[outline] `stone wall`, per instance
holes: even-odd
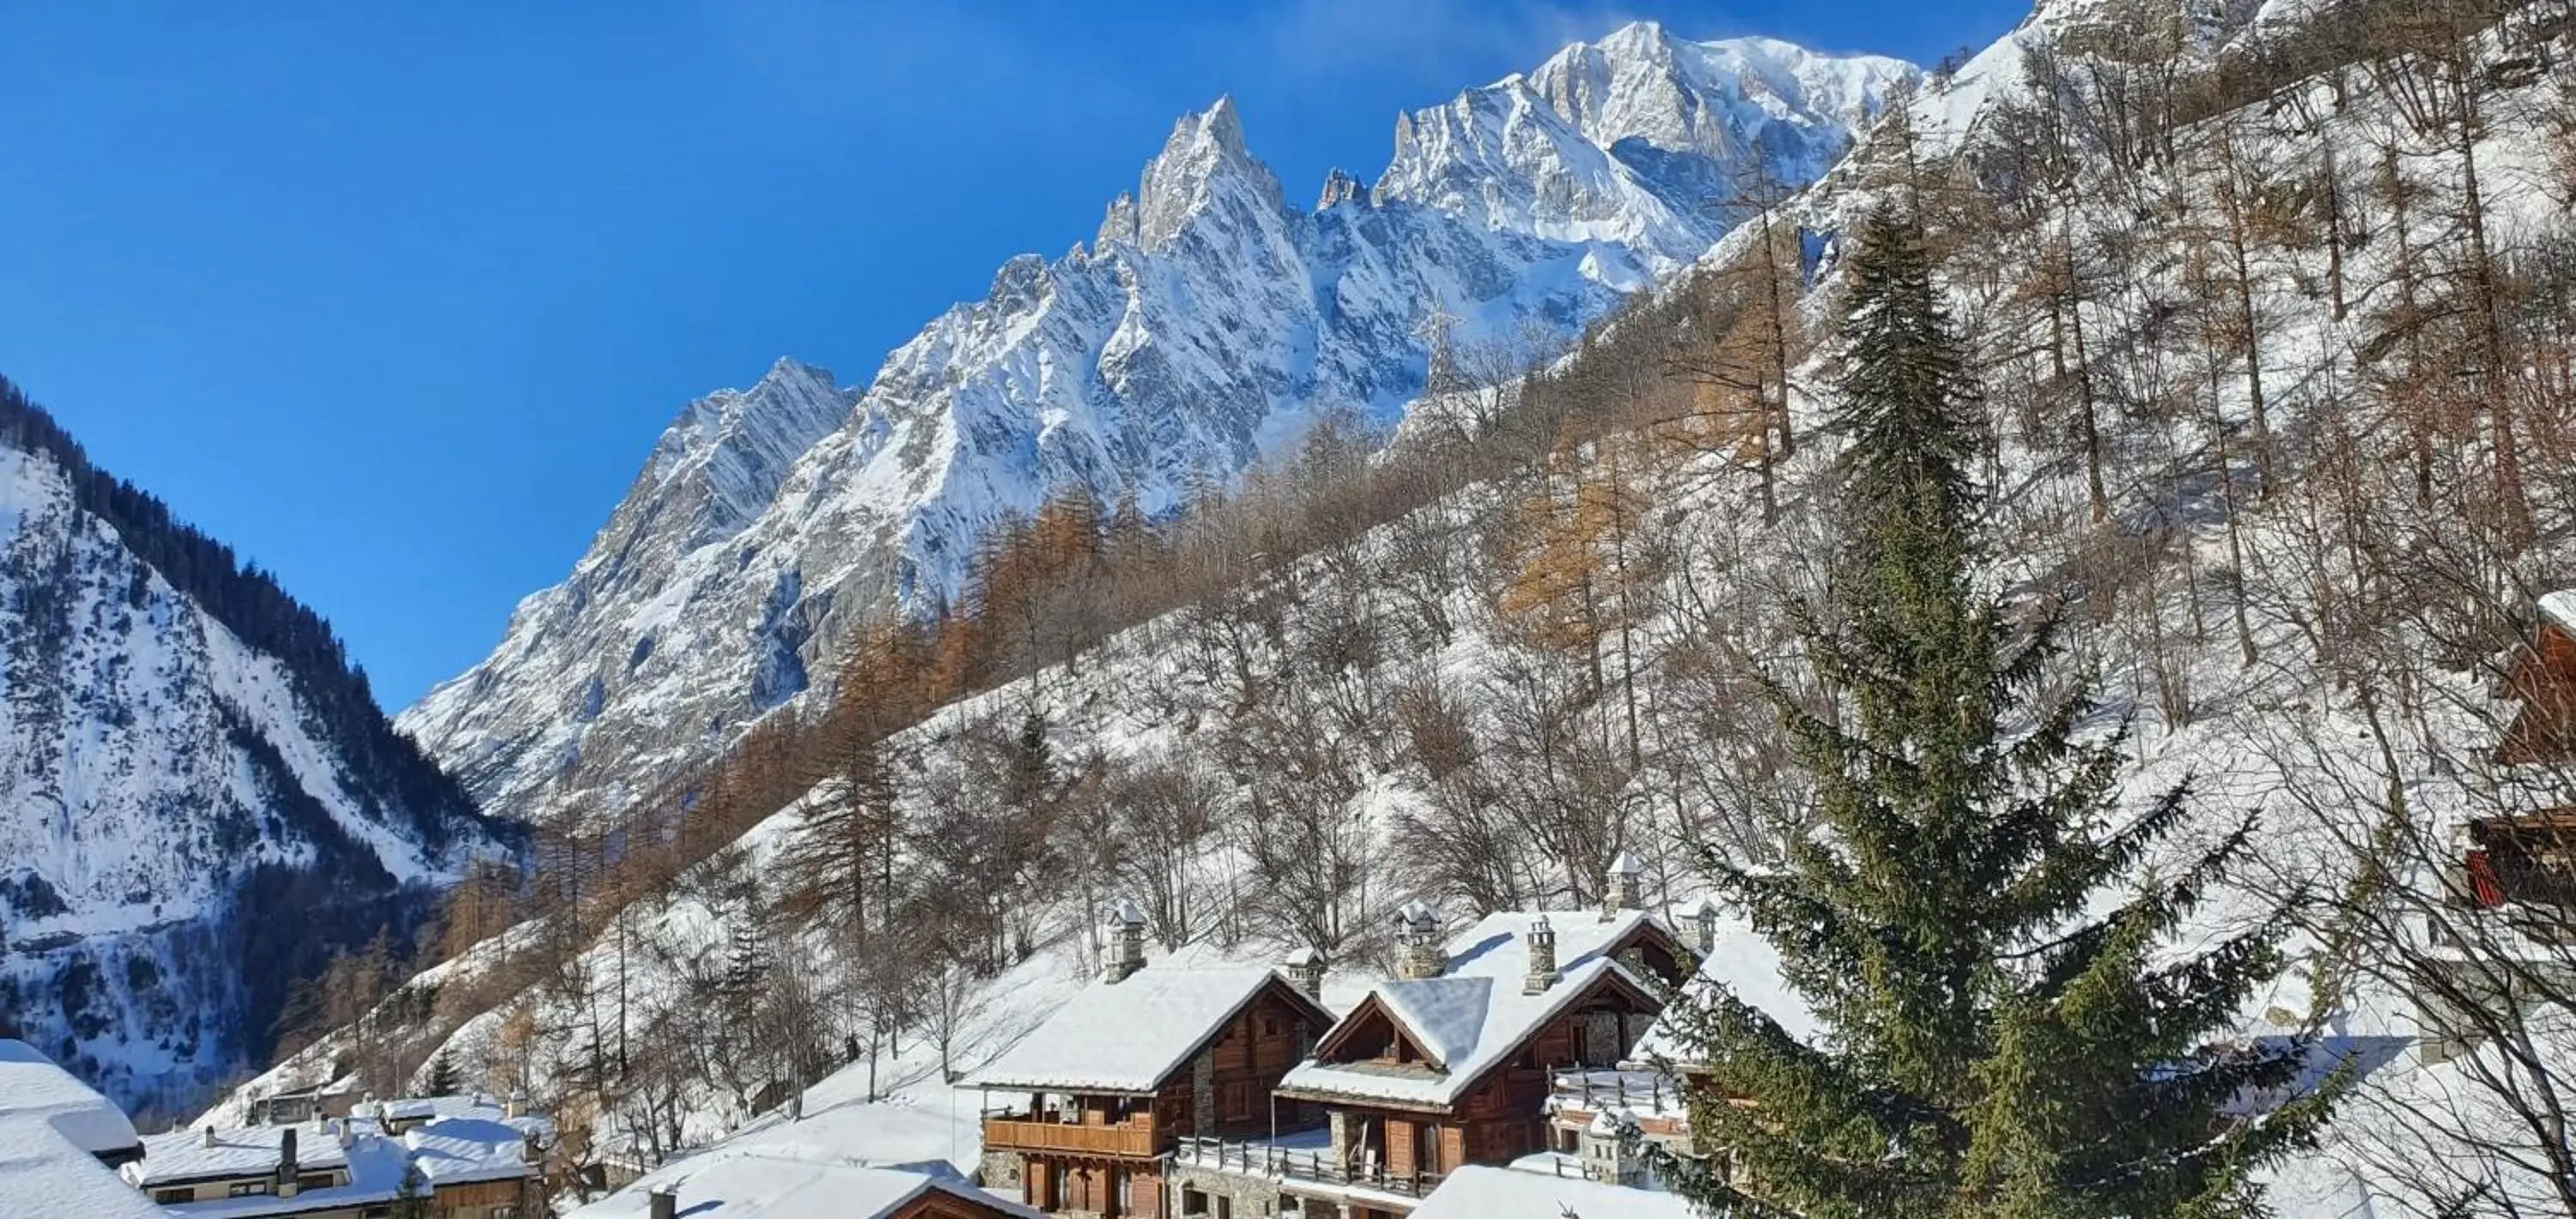
[[[1276,1183],[1264,1177],[1177,1163],[1171,1169],[1171,1214],[1176,1217],[1190,1215],[1183,1198],[1185,1189],[1208,1195],[1212,1202],[1202,1214],[1212,1216],[1215,1212],[1212,1199],[1222,1197],[1229,1200],[1229,1211],[1233,1219],[1274,1219],[1279,1214],[1281,1193]]]

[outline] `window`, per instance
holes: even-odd
[[[487,1213],[486,1219],[518,1219],[518,1207],[514,1205],[498,1205],[490,1209]]]
[[[319,1190],[332,1187],[336,1182],[333,1174],[328,1172],[299,1175],[297,1182],[298,1192]]]
[[[1209,1196],[1204,1192],[1194,1187],[1184,1186],[1180,1192],[1180,1213],[1184,1216],[1204,1216],[1210,1213]]]
[[[152,1196],[154,1203],[164,1205],[188,1203],[196,1200],[193,1188],[180,1187],[155,1190]]]
[[[1253,1118],[1252,1088],[1247,1082],[1228,1082],[1222,1089],[1222,1120],[1232,1122],[1248,1121]]]
[[[271,1184],[267,1179],[259,1180],[232,1182],[228,1188],[228,1196],[235,1197],[265,1195],[271,1193]]]

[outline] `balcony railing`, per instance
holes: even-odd
[[[1578,1067],[1551,1071],[1551,1101],[1556,1109],[1572,1108],[1588,1113],[1628,1111],[1643,1117],[1677,1117],[1687,1114],[1687,1098],[1662,1072]]]
[[[1362,1187],[1412,1197],[1423,1197],[1439,1185],[1444,1174],[1429,1172],[1395,1175],[1377,1167],[1346,1168],[1327,1153],[1312,1150],[1285,1148],[1269,1144],[1193,1137],[1179,1139],[1174,1161],[1211,1169],[1321,1185]]]
[[[1094,1126],[1058,1122],[988,1118],[985,1123],[984,1141],[988,1148],[1144,1158],[1157,1154],[1155,1130],[1150,1120],[1141,1120],[1132,1125]]]

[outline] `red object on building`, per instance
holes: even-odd
[[[2466,855],[2466,868],[2474,901],[2480,908],[2494,908],[2504,904],[2504,892],[2488,852],[2482,849],[2472,849]]]

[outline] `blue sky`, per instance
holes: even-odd
[[[681,403],[794,355],[862,382],[889,351],[950,302],[979,296],[1004,258],[1085,240],[1179,115],[1232,92],[1253,146],[1303,203],[1334,164],[1372,178],[1387,158],[1394,115],[1538,62],[1556,46],[1650,16],[1691,38],[1751,33],[1929,62],[1961,44],[1982,45],[2022,16],[2023,0],[1588,4],[1506,0],[903,4],[741,3],[314,3],[253,4],[28,3],[0,7],[0,369],[58,415],[99,461],[262,564],[334,622],[393,710],[488,652],[518,598],[564,577]]]

